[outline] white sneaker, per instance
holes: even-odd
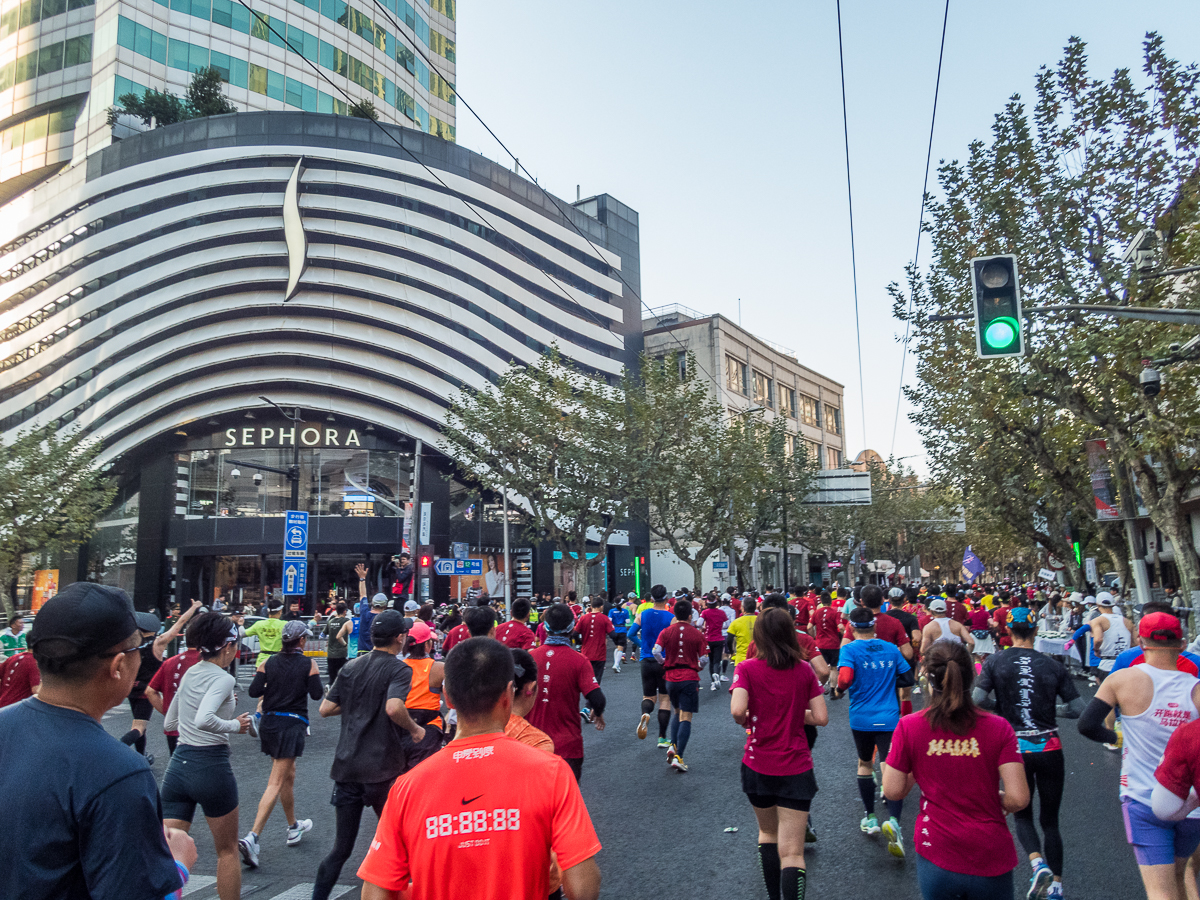
[[[238,841],[238,846],[239,852],[245,864],[252,868],[257,868],[259,864],[259,843],[256,837],[252,833],[248,833],[247,836]]]
[[[293,825],[288,827],[287,832],[287,846],[293,846],[299,844],[304,834],[312,829],[313,823],[311,819],[300,819]]]
[[[718,681],[715,680],[711,682],[710,691],[716,691],[718,688]]]
[[[723,674],[720,678],[721,682],[726,682],[730,681],[728,676]]]

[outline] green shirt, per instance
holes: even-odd
[[[349,618],[345,616],[337,616],[328,620],[324,632],[328,639],[327,650],[327,658],[348,658],[348,640],[337,640],[338,633]]]
[[[260,652],[256,660],[256,666],[261,664],[272,655],[282,651],[282,633],[286,624],[281,618],[267,618],[256,623],[246,629],[246,635],[258,637],[260,644]]]
[[[10,628],[6,628],[0,635],[0,647],[3,651],[3,656],[6,658],[13,656],[19,651],[27,650],[26,637],[23,631],[18,634],[14,634]]]

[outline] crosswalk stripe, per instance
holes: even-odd
[[[188,880],[187,884],[183,887],[182,895],[187,896],[192,893],[216,883],[216,876],[191,875]]]

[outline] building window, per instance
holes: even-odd
[[[745,395],[749,395],[749,370],[746,364],[730,356],[726,356],[726,385],[729,390]]]
[[[753,372],[754,378],[754,399],[756,403],[765,407],[770,408],[774,408],[774,386],[773,381],[766,375],[756,370]]]
[[[842,454],[841,450],[831,447],[826,447],[827,463],[827,468],[832,469],[840,468],[842,465]]]
[[[829,430],[838,435],[842,435],[842,428],[840,414],[840,409],[832,407],[827,407]]]
[[[788,416],[793,418],[797,417],[796,398],[796,392],[791,388],[781,385],[779,388],[779,410]]]
[[[819,427],[819,405],[817,400],[806,395],[801,395],[799,412],[800,414],[800,421],[805,424]]]
[[[819,443],[802,438],[801,443],[808,460],[815,465],[819,466],[821,457],[821,446]]]

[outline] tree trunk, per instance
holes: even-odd
[[[11,618],[17,607],[17,593],[19,577],[18,573],[15,572],[5,579],[4,589],[0,594],[3,598],[4,611],[7,618]]]
[[[685,560],[693,571],[693,588],[698,594],[702,592],[702,577],[703,567],[707,557],[701,558],[697,558]]]
[[[1098,532],[1098,537],[1112,563],[1120,581],[1123,590],[1133,592],[1133,580],[1128,548],[1123,529],[1115,523],[1103,523]]]

